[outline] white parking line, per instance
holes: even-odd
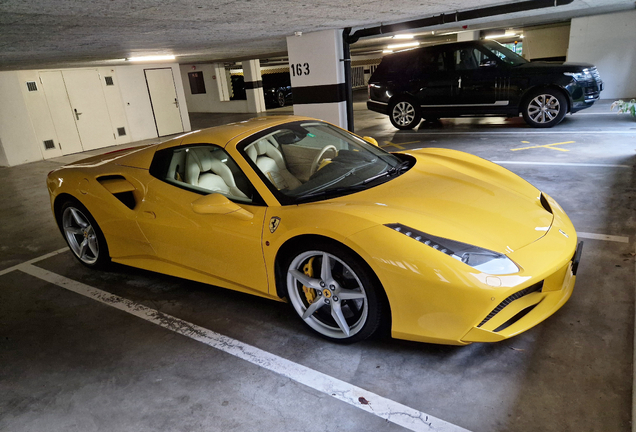
[[[600,234],[581,232],[577,232],[577,236],[580,238],[599,240],[609,241],[623,243],[629,243],[629,237]]]
[[[609,164],[587,163],[565,163],[545,162],[505,161],[491,161],[494,163],[502,165],[505,164],[526,165],[549,166],[565,166],[588,167],[603,167],[626,168],[633,168],[632,166],[628,165]]]
[[[207,345],[302,384],[412,431],[469,432],[468,430],[424,413],[335,378],[249,345],[212,331],[123,298],[32,265],[28,262],[13,268],[45,281],[115,308]]]
[[[10,267],[0,271],[0,276],[19,269],[22,266],[34,263],[51,257],[61,253],[70,250],[66,247],[57,250],[53,252],[47,254],[33,259],[22,263],[18,265]]]

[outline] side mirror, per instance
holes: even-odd
[[[379,147],[378,141],[373,138],[368,136],[366,136],[362,138],[369,143],[377,147]]]
[[[218,193],[211,193],[213,194],[206,195],[198,199],[192,203],[193,212],[200,214],[220,214],[233,216],[242,220],[249,220],[253,218],[253,214],[231,201],[226,197]]]

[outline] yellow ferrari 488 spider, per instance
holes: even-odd
[[[581,249],[573,226],[561,207],[550,197],[502,167],[466,153],[439,148],[392,154],[380,149],[371,137],[364,139],[320,120],[292,117],[264,117],[182,135],[165,143],[123,150],[83,160],[51,172],[47,181],[53,212],[62,233],[78,260],[88,267],[100,267],[111,261],[278,300],[287,299],[302,321],[320,335],[334,341],[351,342],[365,339],[384,327],[396,338],[455,345],[503,340],[531,328],[558,310],[572,294]]]

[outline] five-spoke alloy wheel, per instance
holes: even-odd
[[[381,302],[377,290],[378,284],[370,274],[370,270],[359,263],[360,259],[347,251],[328,245],[319,248],[297,252],[287,266],[286,283],[288,297],[295,311],[307,325],[322,336],[335,341],[350,343],[365,339],[372,335],[379,327],[382,313]]]
[[[543,89],[531,93],[526,99],[523,109],[523,115],[524,119],[530,126],[540,128],[551,127],[556,125],[562,121],[566,114],[567,110],[567,102],[564,96],[559,92],[549,89]]]
[[[67,201],[60,210],[58,216],[58,222],[65,238],[71,250],[81,263],[89,267],[100,267],[107,263],[110,259],[108,255],[108,251],[104,237],[96,223],[86,208],[78,202],[71,201]]]

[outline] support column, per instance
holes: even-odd
[[[242,63],[244,78],[244,82],[246,93],[248,108],[248,112],[255,113],[266,111],[265,105],[260,68],[260,60],[256,59],[255,60],[243,61]]]
[[[343,128],[348,129],[346,105],[346,94],[347,90],[345,82],[342,30],[327,30],[317,32],[288,37],[287,41],[294,108],[294,114],[312,117],[330,122]]]

